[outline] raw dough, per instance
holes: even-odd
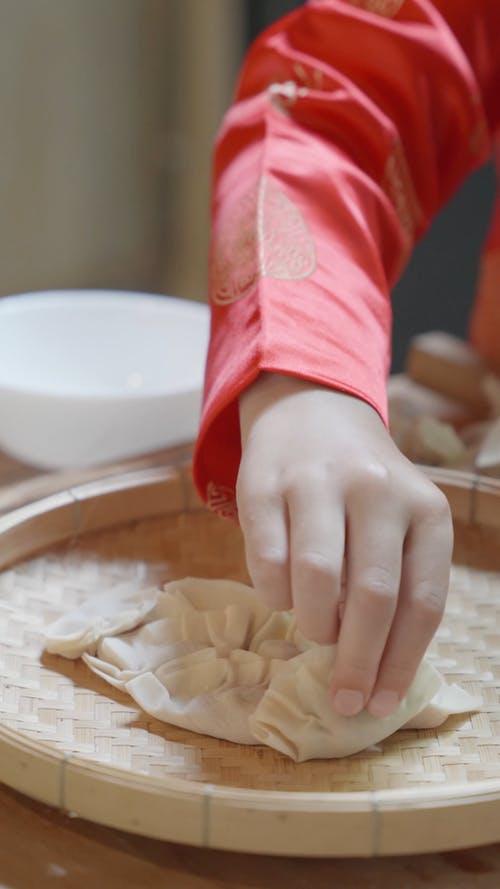
[[[447,686],[439,672],[425,659],[420,666],[412,686],[396,712],[385,718],[374,718],[365,711],[354,717],[344,718],[333,712],[328,693],[328,679],[334,662],[335,646],[320,646],[305,639],[297,629],[292,613],[271,611],[257,599],[251,588],[233,581],[187,578],[166,584],[163,589],[142,590],[127,583],[91,598],[79,609],[60,618],[46,630],[46,651],[71,658],[82,657],[91,669],[110,684],[129,693],[143,710],[159,719],[193,731],[244,744],[266,744],[297,760],[347,756],[378,742],[402,727],[421,728],[438,726],[452,713],[464,713],[478,708],[479,701],[456,685]]]

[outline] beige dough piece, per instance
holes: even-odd
[[[480,447],[476,456],[476,466],[480,469],[497,469],[500,465],[500,419],[497,419],[491,423],[487,433],[484,437]]]
[[[412,430],[412,434],[408,436],[405,452],[409,458],[416,461],[433,465],[451,466],[456,465],[467,458],[467,449],[464,443],[451,425],[442,422],[432,417],[422,416],[416,420]]]
[[[113,636],[131,629],[138,625],[155,606],[159,591],[155,588],[138,589],[137,582],[131,581],[116,586],[99,594],[99,603],[94,599],[90,599],[74,611],[64,615],[51,625],[50,633],[46,640],[46,650],[73,659],[81,657],[84,652],[95,652],[97,641],[104,635]]]
[[[464,713],[478,708],[480,701],[456,686],[447,686],[438,671],[424,659],[409,691],[396,713],[381,719],[364,712],[352,718],[340,717],[334,712],[329,699],[328,680],[335,660],[335,646],[320,646],[305,639],[297,629],[293,616],[287,612],[274,613],[259,601],[250,587],[231,581],[187,578],[166,584],[162,590],[131,590],[129,585],[89,599],[81,609],[63,616],[46,630],[46,650],[72,658],[80,656],[98,676],[131,695],[141,708],[158,719],[190,730],[244,744],[265,743],[297,760],[346,756],[378,742],[402,727],[429,727],[441,724],[450,713]]]

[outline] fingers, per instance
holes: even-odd
[[[298,626],[306,637],[320,643],[338,642],[331,686],[333,706],[341,715],[354,715],[364,709],[380,718],[396,710],[409,687],[419,664],[444,612],[451,563],[452,529],[448,505],[442,494],[406,463],[398,464],[396,473],[375,460],[370,471],[351,460],[342,479],[335,475],[336,465],[324,459],[322,474],[310,462],[306,468],[300,461],[290,462],[295,469],[263,475],[264,453],[263,459],[242,460],[237,489],[239,516],[245,540],[248,568],[257,592],[270,608],[278,610],[294,608]],[[347,566],[345,591],[340,577],[343,564]]]
[[[348,516],[347,595],[344,614],[339,636],[331,687],[333,706],[338,713],[347,716],[354,715],[364,709],[371,695],[397,607],[401,573],[402,549],[406,526],[399,516],[377,502],[376,510],[370,502],[364,504],[357,501]]]
[[[269,608],[276,610],[287,610],[292,608],[288,545],[288,521],[286,503],[272,485],[258,487],[255,483],[247,487],[244,478],[239,478],[237,488],[238,514],[245,541],[246,559],[249,573],[256,591]]]
[[[338,628],[338,613],[345,534],[343,511],[335,507],[327,485],[312,485],[303,479],[297,486],[290,488],[287,499],[271,487],[247,490],[243,478],[238,485],[238,512],[245,540],[247,564],[255,589],[268,606],[276,610],[294,608],[298,627],[305,637],[321,643],[331,643],[336,640]]]
[[[292,598],[298,627],[305,637],[320,643],[332,643],[336,641],[338,630],[338,615],[341,586],[341,575],[344,552],[345,522],[343,509],[335,501],[327,483],[308,482],[303,484],[289,493],[291,578]]]
[[[408,533],[403,561],[402,578],[399,601],[390,635],[381,662],[376,683],[367,708],[373,716],[383,716],[395,709],[406,693],[422,658],[442,618],[448,589],[453,539],[452,525],[447,501],[436,489],[432,494],[432,501],[422,513],[416,515]]]

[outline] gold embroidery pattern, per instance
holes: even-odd
[[[211,299],[217,305],[228,305],[247,295],[262,277],[283,280],[302,280],[314,273],[316,266],[316,255],[313,241],[300,210],[288,196],[265,176],[241,198],[230,219],[223,221],[216,234],[212,252],[211,273]]]
[[[405,0],[347,0],[353,5],[359,8],[363,8],[367,11],[375,13],[388,18],[393,17],[399,12]]]
[[[260,241],[263,247],[261,257],[261,271],[263,275],[276,279],[300,280],[306,278],[315,270],[315,251],[302,215],[293,202],[280,190],[264,180],[262,184],[263,198],[259,203],[259,214],[258,218]]]
[[[469,150],[476,155],[480,155],[485,149],[488,138],[488,127],[485,118],[481,117],[472,130],[469,137]]]
[[[293,92],[293,96],[294,102],[300,97],[307,94],[309,89],[320,90],[326,89],[328,79],[322,70],[318,68],[308,66],[307,69],[302,63],[295,63],[293,66],[293,72],[294,78],[290,79],[290,72],[288,68],[283,67],[283,70],[279,71],[275,69],[274,73],[269,76],[267,83],[267,88],[270,92],[271,102],[277,98],[276,94],[283,93],[285,99],[289,99],[289,94]]]
[[[259,275],[256,242],[257,191],[252,191],[242,197],[236,210],[232,225],[222,225],[220,230],[216,235],[211,264],[211,296],[214,303],[221,305],[233,303],[251,291],[257,282]]]
[[[218,485],[210,480],[207,485],[206,490],[207,506],[215,513],[224,518],[237,519],[238,514],[235,496],[231,488],[227,486]]]
[[[298,81],[306,87],[322,90],[323,85],[323,73],[320,69],[314,68],[307,69],[300,63],[295,63],[293,69]]]
[[[411,175],[402,144],[399,140],[395,145],[387,160],[383,178],[381,184],[394,206],[407,241],[410,245],[414,239],[416,228],[422,218],[422,211],[417,198],[413,184]]]

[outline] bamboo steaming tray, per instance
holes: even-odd
[[[431,647],[430,657],[445,676],[483,699],[478,713],[450,718],[440,729],[399,732],[375,748],[345,759],[295,763],[270,748],[246,747],[195,734],[157,721],[138,709],[134,702],[99,679],[80,661],[70,661],[43,653],[44,627],[112,581],[136,574],[138,567],[159,582],[186,576],[228,577],[247,582],[241,535],[237,527],[210,514],[200,503],[192,487],[188,464],[174,451],[168,465],[115,475],[68,489],[3,515],[0,525],[0,780],[17,790],[83,819],[156,838],[214,848],[283,855],[362,856],[426,852],[500,841],[500,483],[453,471],[428,471],[450,499],[455,524],[456,540],[452,583],[445,619]]]

